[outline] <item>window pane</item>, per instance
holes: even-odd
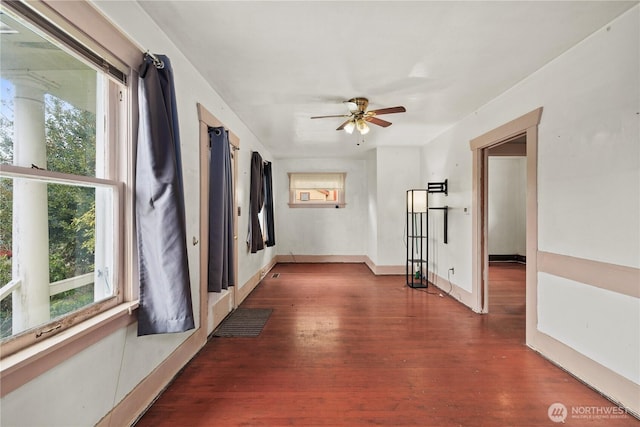
[[[335,206],[344,204],[345,196],[345,173],[327,173],[318,172],[314,173],[289,173],[290,205],[298,205],[302,206],[307,205],[311,207],[316,207],[320,205]]]
[[[13,191],[12,180],[8,179],[0,179],[0,287],[4,286],[12,281],[12,229],[11,225],[13,220],[12,195]],[[0,301],[0,339],[11,335],[11,329],[12,303],[10,294]]]
[[[28,178],[4,178],[0,178],[0,191],[2,198],[0,205],[0,287],[17,280],[20,284],[0,302],[0,322],[2,338],[38,326],[58,317],[114,295],[113,264],[113,213],[115,196],[113,188],[50,183]]]
[[[344,185],[344,173],[290,173],[290,188],[319,189],[327,188],[342,189]]]
[[[318,190],[310,188],[305,189],[296,189],[296,200],[303,202],[317,202],[336,201],[337,197],[338,189],[326,189]]]
[[[104,78],[95,70],[32,28],[29,24],[14,16],[4,9],[0,17],[4,31],[0,40],[0,162],[19,166],[32,167],[79,175],[104,177],[103,171],[95,167],[104,163],[95,155],[102,152],[100,145],[102,126],[96,127],[96,117],[102,116],[104,98],[102,89]]]

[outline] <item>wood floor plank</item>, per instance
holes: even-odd
[[[403,276],[374,276],[364,264],[277,264],[243,303],[243,307],[272,308],[273,312],[260,336],[253,338],[213,338],[138,422],[138,426],[518,426],[554,425],[546,413],[552,403],[561,402],[571,411],[572,407],[614,407],[611,403],[525,346],[524,266],[501,264],[490,266],[490,315],[479,315],[430,287],[428,292],[407,288]],[[569,413],[565,426],[638,426],[640,422],[628,415],[622,418],[572,419]]]

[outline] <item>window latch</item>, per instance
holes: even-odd
[[[44,330],[41,330],[36,333],[36,338],[38,338],[45,334],[48,334],[62,327],[62,324],[57,324],[48,329]]]

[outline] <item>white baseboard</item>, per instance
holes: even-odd
[[[367,257],[359,255],[296,255],[293,254],[289,255],[276,255],[276,263],[365,263]]]
[[[270,262],[258,271],[246,282],[236,291],[236,307],[240,305],[246,298],[255,288],[260,282],[277,263],[277,257],[274,257]]]
[[[279,255],[276,257],[276,261],[282,263],[363,263],[367,265],[374,275],[405,275],[405,266],[401,265],[384,265],[380,266],[375,264],[368,256],[364,255],[292,255]]]
[[[133,425],[136,421],[157,398],[181,370],[198,352],[206,342],[206,330],[202,327],[191,335],[172,353],[147,376],[108,413],[97,423],[95,427],[103,427]]]
[[[478,312],[475,306],[475,299],[472,294],[472,293],[464,289],[444,278],[438,275],[429,273],[430,283],[431,283],[445,294],[460,302],[475,312]]]
[[[640,385],[626,378],[579,352],[568,345],[536,329],[532,342],[527,345],[545,358],[619,406],[625,408],[629,416],[640,418]]]

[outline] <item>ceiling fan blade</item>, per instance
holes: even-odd
[[[350,115],[327,115],[323,116],[317,116],[309,117],[312,119],[327,118],[344,117],[350,117]]]
[[[339,126],[336,130],[338,131],[343,130],[346,125],[352,121],[352,119],[349,119],[347,120]]]
[[[374,110],[369,111],[369,113],[375,113],[375,115],[387,114],[396,113],[406,112],[406,111],[405,107],[401,106],[398,106],[394,107],[385,108]]]
[[[364,119],[366,121],[375,124],[379,126],[386,127],[390,126],[392,123],[388,121],[384,120],[372,116]]]

